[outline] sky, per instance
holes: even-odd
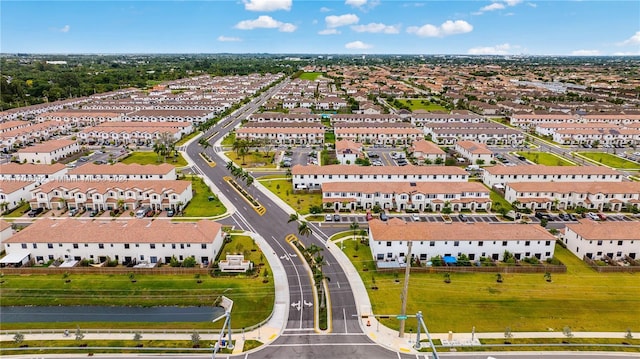
[[[480,0],[416,1],[394,0],[344,0],[322,1],[298,0],[150,0],[138,1],[70,0],[62,1],[0,0],[0,53],[39,53],[62,54],[85,53],[256,53],[338,54],[568,55],[579,56],[640,55],[640,1],[578,0]]]

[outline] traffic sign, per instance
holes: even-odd
[[[407,319],[407,315],[398,315],[395,317],[399,320],[405,320]]]

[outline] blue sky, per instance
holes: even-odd
[[[0,52],[8,53],[261,53],[362,54],[518,54],[541,55],[640,55],[640,1],[581,1],[559,0],[531,1],[524,0],[464,1],[343,0],[325,1],[292,0],[166,1],[121,1],[83,0],[55,1],[0,0]]]

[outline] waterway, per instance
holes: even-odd
[[[180,307],[174,306],[152,307],[92,306],[10,306],[8,307],[0,307],[0,323],[58,322],[210,322],[214,319],[224,314],[224,309],[220,307]]]

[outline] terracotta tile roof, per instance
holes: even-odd
[[[405,222],[397,218],[384,222],[376,219],[369,221],[369,228],[375,241],[446,241],[492,241],[515,240],[555,240],[554,236],[540,226],[527,224],[492,224],[483,222],[469,223],[456,222],[452,223],[412,222]]]
[[[440,147],[433,143],[429,141],[423,140],[417,140],[412,143],[411,150],[414,152],[420,152],[424,154],[445,154],[445,153]]]
[[[0,233],[13,225],[11,223],[4,220],[0,220]]]
[[[0,173],[4,175],[14,174],[17,175],[50,175],[62,170],[67,169],[65,165],[61,163],[51,164],[52,165],[42,164],[20,164],[11,162],[13,163],[3,164],[0,168]]]
[[[70,140],[51,140],[49,141],[43,142],[39,144],[25,148],[19,150],[18,153],[36,153],[34,152],[43,153],[47,153],[52,152],[59,149],[76,144],[76,141]]]
[[[135,175],[166,175],[175,169],[174,166],[166,163],[157,165],[147,164],[149,165],[116,163],[112,165],[99,165],[91,163],[88,163],[84,165],[67,171],[69,175]]]
[[[545,174],[552,175],[585,175],[589,174],[596,175],[620,175],[618,171],[606,167],[598,166],[555,166],[533,165],[520,165],[518,166],[495,166],[485,167],[485,171],[492,175],[541,175]]]
[[[327,182],[322,184],[322,192],[374,193],[378,192],[383,193],[395,193],[397,194],[414,192],[424,194],[442,194],[467,192],[482,193],[489,193],[489,191],[485,186],[478,182],[415,182],[413,186],[410,182]]]
[[[189,181],[174,180],[156,181],[132,180],[105,180],[95,181],[89,180],[85,181],[61,180],[56,180],[48,182],[37,188],[33,191],[42,191],[46,193],[50,192],[55,189],[61,188],[67,190],[77,190],[83,193],[93,189],[99,193],[105,193],[109,190],[121,190],[126,191],[129,189],[134,189],[142,191],[152,191],[156,193],[162,193],[166,191],[170,191],[180,193],[184,192],[192,183]]]
[[[241,128],[236,130],[236,134],[241,134],[266,133],[264,134],[273,133],[296,134],[324,134],[324,129],[305,127],[262,127],[264,128],[257,127],[251,127],[249,128]]]
[[[349,150],[356,154],[361,152],[363,147],[361,143],[357,143],[353,141],[349,140],[339,140],[335,142],[335,150],[340,153],[348,149]]]
[[[222,227],[219,223],[206,220],[195,222],[172,222],[168,220],[156,220],[134,219],[126,221],[114,221],[63,219],[55,220],[43,217],[5,241],[5,243],[211,243]]]
[[[493,152],[485,145],[484,144],[472,141],[457,141],[455,146],[459,146],[470,153],[475,154],[492,154]]]
[[[640,193],[640,182],[511,182],[506,185],[517,192],[544,192],[567,193],[605,193],[609,194],[632,193]]]
[[[0,180],[0,193],[4,193],[7,194],[12,193],[22,188],[32,184],[34,183],[34,181],[10,180]]]
[[[295,175],[381,175],[446,175],[461,175],[468,176],[467,172],[461,168],[450,166],[362,166],[340,165],[314,166],[295,165],[292,169],[292,174]]]
[[[596,221],[588,220],[584,219],[576,223],[566,224],[567,228],[578,234],[578,235],[587,240],[640,240],[640,222],[618,222]]]

